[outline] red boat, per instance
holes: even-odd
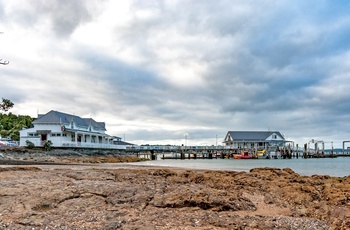
[[[248,151],[245,151],[240,154],[237,154],[233,155],[234,159],[252,159],[252,157],[249,153]]]

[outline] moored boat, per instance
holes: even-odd
[[[235,154],[233,155],[234,159],[252,159],[252,155],[248,153],[250,152],[247,151],[245,151],[240,154]]]
[[[251,159],[252,158],[252,154],[251,156],[248,151],[244,151],[241,156],[241,159]]]
[[[265,159],[267,155],[266,152],[266,150],[264,149],[260,150],[258,150],[254,153],[253,158],[256,159]]]

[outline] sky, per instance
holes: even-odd
[[[54,110],[106,122],[107,134],[118,136],[133,144],[210,145],[221,145],[227,131],[279,131],[288,139],[301,146],[313,139],[326,142],[326,147],[341,147],[343,141],[350,139],[350,2],[343,0],[273,0],[247,1],[229,0],[208,1],[174,0],[170,1],[142,0],[138,1],[90,0],[10,0],[0,0],[0,54],[0,59],[9,61],[9,65],[0,65],[0,97],[10,99],[15,105],[11,112],[15,114],[36,116]]]

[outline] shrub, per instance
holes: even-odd
[[[50,151],[51,150],[52,142],[50,140],[46,140],[46,142],[45,140],[43,145],[46,151]]]
[[[32,142],[28,140],[26,140],[26,144],[29,149],[31,149],[35,147],[35,144]]]

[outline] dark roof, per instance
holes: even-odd
[[[105,127],[105,123],[103,122],[97,122],[91,118],[82,118],[78,116],[64,113],[52,110],[46,114],[42,115],[39,115],[37,120],[33,121],[33,124],[48,124],[46,123],[52,124],[56,124],[69,125],[73,120],[76,125],[80,127],[87,128],[90,126],[97,130],[106,130]]]
[[[91,125],[94,129],[101,129],[106,130],[105,127],[105,122],[97,122],[91,118],[82,118],[87,125]]]
[[[236,141],[263,141],[273,134],[275,134],[277,135],[284,140],[284,138],[279,131],[229,131],[227,135],[230,135],[233,140]]]
[[[118,141],[117,144],[120,145],[135,145],[133,144],[128,142],[122,141]]]

